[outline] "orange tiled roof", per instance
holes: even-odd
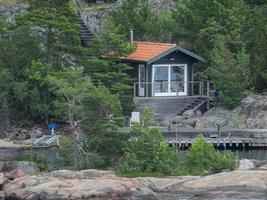
[[[138,61],[142,61],[147,62],[152,59],[167,51],[172,48],[176,47],[176,44],[162,43],[143,42],[136,42],[136,50],[131,54],[124,58],[125,60]]]

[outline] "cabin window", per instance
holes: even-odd
[[[152,83],[153,87],[152,88],[153,96],[172,96],[183,95],[187,95],[187,65],[185,64],[174,64],[170,65],[153,65],[153,70]]]

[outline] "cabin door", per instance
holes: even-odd
[[[174,96],[187,95],[187,65],[185,64],[174,64],[172,65],[153,65],[153,96]]]
[[[146,82],[145,75],[145,66],[143,65],[139,65],[139,71],[138,69],[139,73],[139,76],[138,74],[139,78],[138,89],[139,96],[145,96],[145,84],[146,86],[145,80]]]

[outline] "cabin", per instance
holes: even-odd
[[[194,53],[180,47],[175,44],[166,43],[136,42],[136,50],[121,60],[131,66],[133,69],[130,75],[136,80],[133,84],[135,107],[134,111],[141,113],[145,105],[151,108],[155,115],[155,121],[161,123],[173,123],[177,115],[181,115],[188,110],[193,110],[197,111],[198,107],[201,112],[205,112],[207,108],[207,104],[209,92],[209,83],[207,82],[194,80],[195,64],[199,62],[206,63],[205,59]],[[206,108],[202,108],[205,103]]]

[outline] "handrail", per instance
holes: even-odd
[[[133,87],[134,97],[139,96],[143,96],[138,92],[141,84],[144,91],[150,92],[152,93],[148,96],[156,96],[155,94],[155,86],[161,85],[160,86],[166,88],[161,91],[156,93],[176,93],[176,97],[177,95],[178,97],[180,92],[191,93],[188,95],[192,96],[196,96],[194,95],[200,96],[204,96],[208,97],[210,96],[210,92],[214,89],[214,82],[204,80],[206,81],[166,81],[146,82],[147,81],[139,82],[135,82],[133,83],[134,89]],[[183,90],[179,90],[183,88],[186,88]],[[174,94],[171,95],[174,96]]]

